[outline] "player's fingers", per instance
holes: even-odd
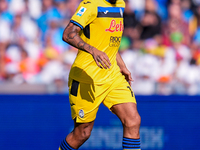
[[[105,64],[107,68],[110,68],[110,64],[107,62],[108,61],[104,59],[103,63]]]
[[[128,82],[131,87],[131,81],[128,81]]]
[[[98,57],[97,58],[98,62],[102,65],[100,66],[104,66],[102,67],[106,69],[109,67],[106,65],[106,60],[102,57],[104,56],[100,56]]]
[[[130,74],[129,77],[129,81],[134,81],[131,76]]]
[[[104,64],[101,65],[106,66],[106,70],[108,68],[110,68],[111,64],[109,59],[107,55],[105,54],[102,56],[100,56],[100,61],[101,59]],[[104,66],[104,68],[105,68],[105,67]]]
[[[134,81],[133,80],[131,76],[131,72],[129,75],[128,73],[128,81],[130,85],[133,83],[130,83]]]
[[[101,60],[100,62],[102,66],[106,69],[109,68],[105,63],[106,61],[105,60]]]
[[[129,81],[133,81],[132,77],[130,72],[129,71],[126,73]]]
[[[95,59],[95,61],[98,67],[102,68],[100,61],[97,59]]]
[[[106,60],[107,66],[109,66],[110,68],[111,64],[111,63],[107,55],[106,56],[104,59]]]
[[[132,84],[133,80],[129,80],[130,87]]]

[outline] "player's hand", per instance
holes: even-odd
[[[108,69],[106,68],[110,68],[111,64],[109,59],[106,53],[103,52],[98,50],[99,49],[93,48],[93,50],[92,55],[95,61],[98,66],[98,67],[102,68],[103,65],[103,68]]]
[[[124,69],[121,69],[121,73],[125,76],[125,78],[131,87],[131,82],[134,81],[131,76],[131,72],[126,68],[122,68]]]

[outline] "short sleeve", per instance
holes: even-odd
[[[96,3],[92,0],[85,0],[81,2],[77,9],[75,13],[72,17],[70,21],[71,22],[77,25],[82,29],[93,21],[97,16],[97,8]]]

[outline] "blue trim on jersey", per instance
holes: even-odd
[[[123,7],[98,7],[98,12],[103,12],[116,13],[120,12],[120,8],[121,8],[121,9],[124,13],[124,8]]]
[[[72,23],[73,23],[78,26],[82,29],[83,29],[83,26],[77,22],[72,20],[69,21]]]

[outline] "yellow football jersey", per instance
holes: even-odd
[[[121,75],[120,70],[117,64],[116,59],[116,55],[118,51],[120,45],[123,29],[123,14],[125,6],[125,2],[122,0],[117,0],[116,4],[112,4],[107,0],[83,0],[80,4],[75,13],[72,17],[70,21],[75,24],[82,28],[81,33],[80,31],[80,36],[85,42],[101,51],[105,52],[109,58],[111,63],[110,69],[105,69],[99,68],[94,60],[92,55],[82,50],[79,50],[76,58],[73,64],[70,72],[69,77],[76,80],[80,82],[87,83],[102,84],[106,82],[111,81],[116,76]]]

